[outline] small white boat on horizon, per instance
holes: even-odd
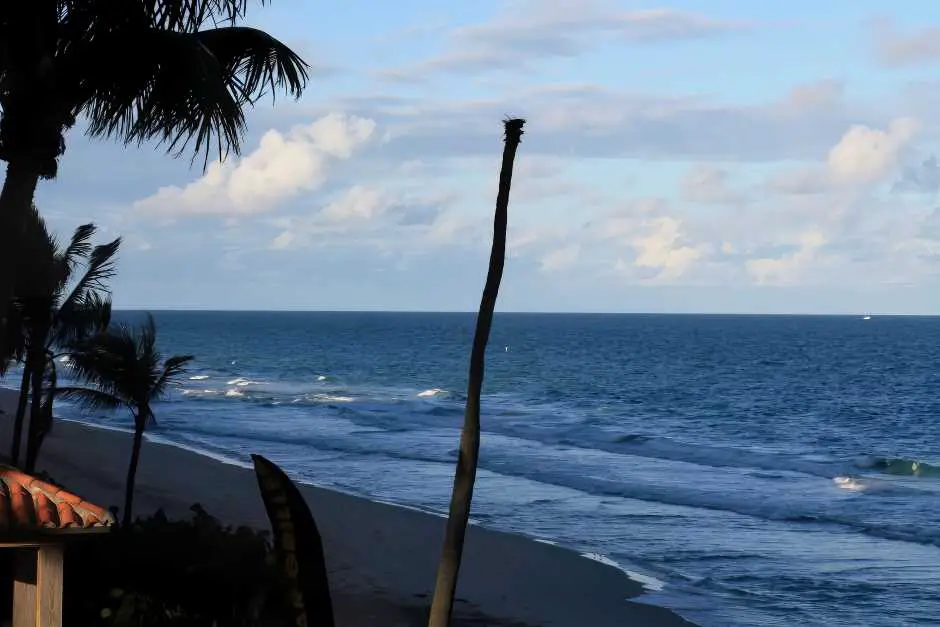
[[[862,318],[862,320],[871,320],[871,315],[869,314],[865,314]]]

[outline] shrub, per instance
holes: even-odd
[[[140,519],[131,527],[76,541],[68,547],[65,562],[64,608],[66,624],[115,627],[152,627],[172,625],[176,627],[251,627],[274,624],[280,616],[280,604],[273,593],[279,584],[280,578],[266,533],[242,527],[223,526],[199,505],[193,505],[191,520],[171,521],[161,511],[146,519]]]

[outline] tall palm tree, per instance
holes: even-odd
[[[59,387],[56,394],[76,401],[92,410],[127,408],[135,421],[131,456],[127,475],[122,524],[125,528],[131,524],[135,481],[144,433],[147,427],[155,422],[152,406],[185,371],[186,364],[194,358],[190,355],[175,356],[164,359],[156,347],[156,327],[152,316],[148,314],[145,323],[136,329],[123,325],[74,343],[68,367],[87,387]]]
[[[307,65],[292,49],[260,30],[235,25],[245,16],[248,0],[31,0],[0,3],[0,158],[8,163],[0,198],[0,320],[4,322],[16,283],[14,262],[20,255],[20,238],[27,227],[29,209],[40,178],[55,178],[58,158],[65,150],[64,134],[82,115],[88,119],[87,134],[96,137],[112,137],[131,144],[156,139],[178,155],[193,143],[194,157],[204,151],[206,166],[211,148],[216,147],[220,158],[230,151],[238,155],[245,128],[244,108],[279,90],[298,98],[307,84]],[[0,342],[8,334],[0,332]]]
[[[515,155],[523,133],[524,119],[506,119],[504,123],[505,137],[494,218],[494,231],[488,270],[477,318],[469,365],[468,388],[463,428],[461,433],[457,464],[444,541],[429,618],[429,627],[447,627],[450,622],[477,470],[480,440],[480,404],[485,365],[485,355],[505,262],[509,199]]]
[[[65,347],[76,340],[106,328],[109,322],[111,306],[105,281],[114,275],[114,259],[120,245],[120,237],[106,244],[93,247],[90,242],[97,229],[93,224],[78,226],[67,246],[61,248],[34,206],[30,212],[23,259],[27,268],[21,273],[13,302],[22,337],[24,361],[20,397],[15,420],[11,456],[13,463],[18,463],[27,402],[26,393],[30,393],[31,405],[25,466],[28,471],[34,470],[41,442],[51,425],[53,395],[51,389],[43,396],[44,383],[56,381],[55,367],[56,349]]]

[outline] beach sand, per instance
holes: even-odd
[[[668,627],[692,624],[665,609],[627,600],[643,593],[642,587],[615,568],[582,557],[574,552],[517,535],[492,531],[474,526],[468,532],[458,587],[455,625],[574,627]],[[440,552],[445,519],[313,486],[299,486],[322,531],[338,627],[407,627],[424,625]],[[135,514],[146,515],[162,507],[170,517],[189,518],[191,504],[198,503],[224,523],[270,529],[253,472],[171,446],[145,441],[137,477]],[[44,444],[38,466],[65,487],[91,502],[107,507],[121,504],[130,447],[130,435],[60,420]],[[0,388],[0,452],[8,452],[16,397],[15,391]]]

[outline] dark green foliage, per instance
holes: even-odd
[[[94,627],[158,626],[191,627],[246,627],[284,624],[278,615],[278,599],[274,592],[279,586],[280,577],[266,533],[222,525],[199,506],[195,504],[191,520],[173,521],[160,512],[149,518],[137,520],[133,527],[79,540],[69,546],[66,557],[64,624]]]

